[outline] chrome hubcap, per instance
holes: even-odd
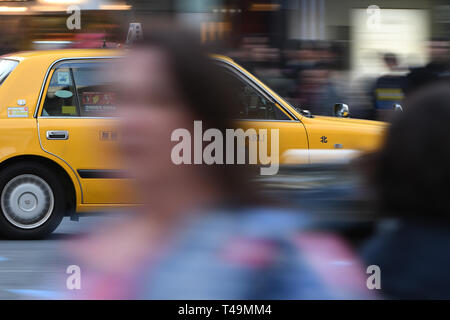
[[[15,226],[24,229],[30,229],[38,227],[46,222],[53,211],[54,201],[53,193],[49,185],[41,178],[32,174],[24,174],[16,177],[9,181],[5,186],[1,194],[1,206],[3,213],[8,221]]]

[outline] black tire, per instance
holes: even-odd
[[[63,181],[52,169],[40,163],[28,161],[23,161],[7,166],[0,171],[0,236],[10,239],[40,239],[48,237],[58,226],[65,214],[66,206],[66,194]],[[27,209],[33,214],[30,214],[34,220],[28,220],[27,213],[23,208]],[[31,190],[37,190],[36,195],[26,190],[27,186],[31,186]],[[15,199],[19,199],[16,207],[14,207]],[[14,215],[20,212],[20,216]]]

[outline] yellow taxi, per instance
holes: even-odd
[[[122,162],[116,150],[118,137],[116,126],[117,117],[113,116],[115,108],[115,95],[110,82],[97,71],[124,53],[119,51],[103,49],[73,49],[15,53],[0,57],[0,234],[10,238],[42,238],[52,232],[66,215],[76,216],[83,212],[101,211],[135,204],[131,184],[124,174]],[[291,150],[336,149],[369,151],[378,148],[385,124],[379,122],[342,118],[312,116],[293,107],[248,72],[227,57],[212,56],[219,66],[228,73],[246,98],[238,120],[241,128],[270,129],[279,129],[279,149],[280,155]],[[313,156],[308,156],[306,162],[314,162]]]

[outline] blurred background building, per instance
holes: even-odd
[[[338,102],[350,104],[354,118],[385,119],[373,110],[377,108],[377,99],[388,100],[389,104],[402,102],[405,88],[397,89],[398,83],[387,85],[387,90],[378,88],[376,82],[379,77],[386,74],[405,75],[411,68],[424,66],[431,61],[430,41],[440,39],[438,46],[447,50],[450,36],[450,5],[444,0],[380,0],[375,2],[363,0],[141,0],[0,0],[0,53],[22,50],[73,47],[115,47],[125,42],[129,22],[164,21],[176,22],[194,30],[205,44],[213,47],[216,52],[223,53],[235,59],[259,77],[293,104],[305,106],[316,114],[327,114],[328,105]],[[74,12],[74,8],[81,9],[80,28],[71,29],[67,28],[67,21]],[[393,58],[386,63],[386,55]]]
[[[31,48],[33,41],[47,41],[51,40],[72,41],[77,35],[85,33],[106,33],[111,40],[120,40],[129,21],[146,16],[162,16],[171,17],[198,29],[199,35],[207,42],[223,40],[230,47],[236,47],[243,36],[266,36],[274,47],[283,48],[289,40],[318,41],[338,41],[346,45],[351,41],[356,41],[355,48],[361,48],[381,34],[386,35],[385,29],[373,28],[372,40],[359,34],[367,30],[368,7],[374,5],[373,1],[355,0],[332,1],[328,0],[138,0],[0,0],[0,27],[4,51],[8,47],[22,49]],[[450,5],[438,0],[380,0],[375,4],[384,11],[381,17],[380,25],[389,28],[391,36],[384,39],[383,48],[388,44],[399,51],[402,47],[393,37],[397,34],[402,34],[402,41],[418,41],[425,37],[446,37],[450,35]],[[77,5],[82,11],[82,24],[80,30],[68,30],[65,23],[69,15],[66,10],[72,5]],[[419,61],[423,53],[415,51],[413,42],[408,48],[403,48],[401,53]],[[349,50],[347,59],[352,56]]]
[[[282,46],[288,39],[304,40],[351,41],[353,37],[352,28],[359,27],[358,15],[361,10],[365,11],[369,6],[376,5],[380,8],[396,10],[396,19],[384,20],[382,24],[387,22],[391,25],[402,25],[408,18],[400,18],[412,16],[414,11],[422,11],[424,16],[416,22],[429,36],[450,36],[450,6],[447,1],[437,0],[382,0],[376,1],[352,0],[333,1],[329,0],[162,0],[0,0],[1,23],[3,34],[9,27],[16,37],[29,27],[35,31],[68,33],[65,22],[69,14],[65,11],[72,5],[79,6],[82,10],[84,23],[78,33],[96,31],[113,31],[112,27],[117,26],[139,17],[150,15],[169,15],[199,28],[206,41],[225,39],[231,43],[236,43],[237,39],[243,35],[267,35],[274,45]]]

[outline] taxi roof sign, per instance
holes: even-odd
[[[126,45],[131,45],[135,42],[143,39],[143,32],[141,23],[130,23],[130,24],[127,36]]]

